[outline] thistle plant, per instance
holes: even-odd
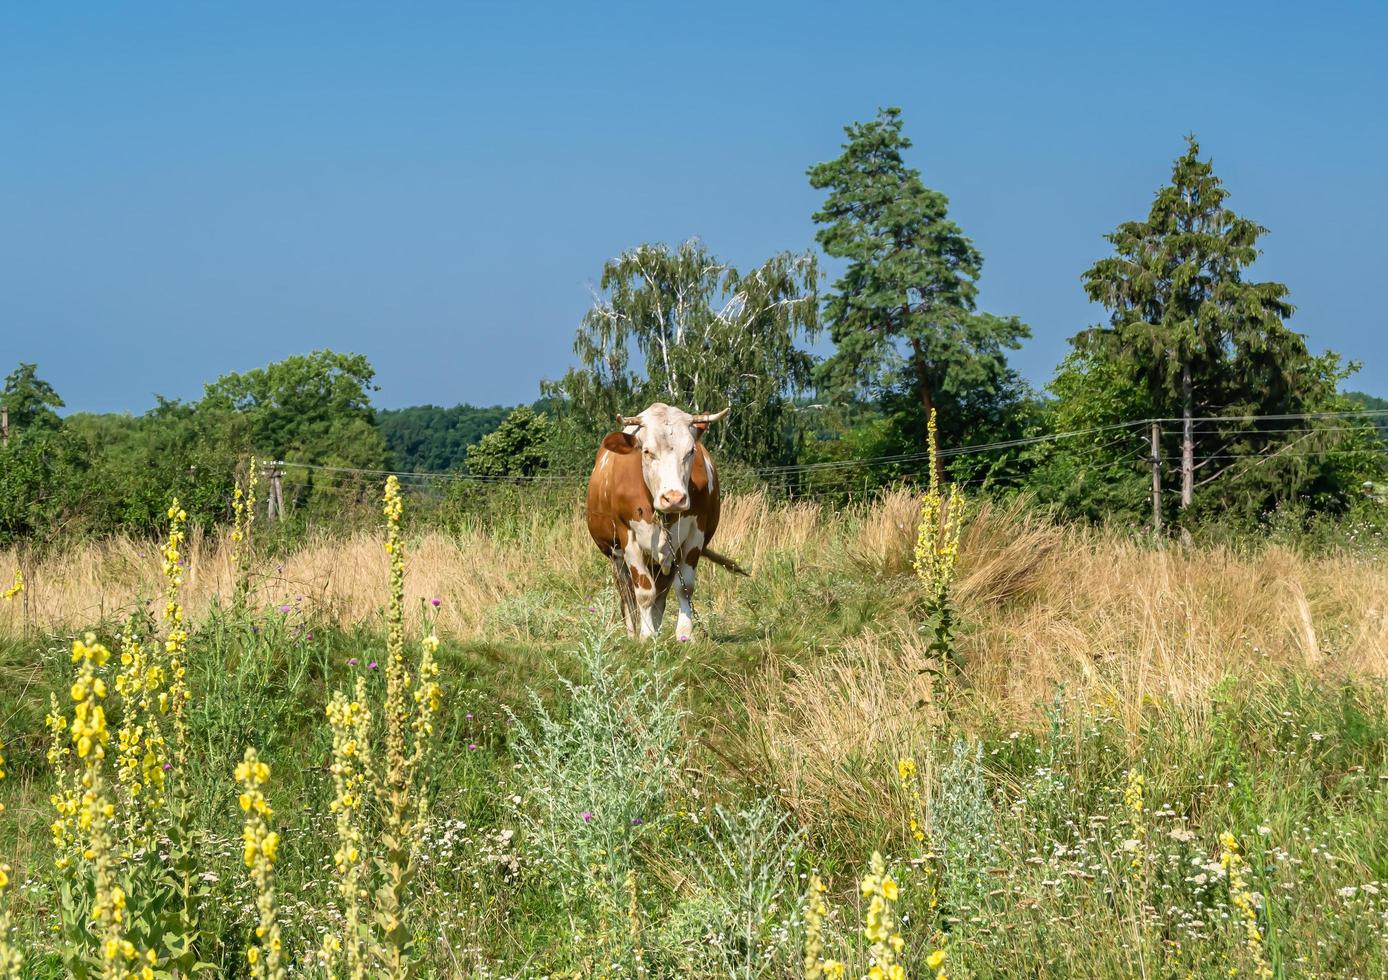
[[[1262,980],[1271,980],[1274,974],[1267,961],[1263,934],[1259,925],[1255,899],[1247,884],[1244,871],[1246,864],[1235,837],[1227,831],[1220,835],[1220,865],[1226,874],[1230,901],[1236,910],[1243,933],[1243,948],[1252,967],[1253,975]]]
[[[629,938],[632,950],[634,972],[637,977],[647,977],[644,950],[642,943],[642,924],[638,900],[638,889],[635,868],[628,868],[624,882],[628,897],[628,907],[627,911]]]
[[[913,567],[925,590],[926,629],[931,636],[930,649],[940,658],[941,668],[953,655],[954,620],[951,591],[956,569],[963,518],[966,510],[964,497],[956,485],[950,484],[946,490],[940,486],[936,419],[933,409],[928,420],[928,442],[930,481],[922,500]]]
[[[274,867],[279,839],[278,834],[270,829],[269,820],[274,815],[262,789],[271,776],[268,765],[259,759],[255,749],[248,747],[241,763],[237,765],[234,775],[242,790],[239,799],[240,806],[245,815],[243,831],[243,858],[256,891],[258,920],[255,932],[256,941],[245,950],[251,977],[281,980],[287,975],[281,961],[282,943],[276,912],[274,881]]]

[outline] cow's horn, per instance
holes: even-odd
[[[730,410],[730,406],[718,412],[714,413],[704,413],[692,416],[692,424],[709,424],[721,420],[729,414]]]
[[[618,416],[619,422],[624,426],[642,426],[644,423],[640,416],[626,416],[619,413]]]

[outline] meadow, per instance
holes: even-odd
[[[0,605],[0,861],[10,866],[0,903],[0,968],[27,977],[185,975],[199,963],[224,976],[751,977],[1385,976],[1388,970],[1388,567],[1376,539],[1312,549],[1291,541],[1160,543],[1129,529],[1060,524],[1026,501],[969,500],[948,582],[947,643],[929,583],[917,571],[921,498],[898,490],[846,507],[776,500],[754,491],[729,498],[716,543],[751,571],[750,579],[701,568],[694,641],[638,644],[617,630],[607,566],[588,541],[578,501],[565,499],[441,527],[411,513],[279,542],[241,525],[161,542],[116,536],[36,555],[0,552],[0,571],[22,568],[23,588]],[[101,682],[110,742],[82,753],[78,722]],[[141,659],[168,672],[123,681]],[[109,809],[85,799],[95,784]]]

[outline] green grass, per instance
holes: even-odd
[[[906,826],[915,805],[899,785],[890,746],[845,762],[864,804],[831,820],[809,819],[784,798],[749,726],[748,681],[773,662],[792,675],[909,607],[900,590],[842,566],[807,566],[781,555],[741,587],[737,606],[705,619],[706,639],[641,645],[609,635],[609,610],[589,607],[573,584],[542,580],[494,614],[527,640],[445,640],[438,654],[446,693],[431,770],[432,816],[409,916],[423,976],[636,976],[637,956],[649,976],[800,977],[803,892],[812,871],[830,883],[826,952],[867,971],[856,881],[878,849],[899,881],[909,975],[926,977],[925,956],[943,946],[950,977],[1253,975],[1218,861],[1220,833],[1232,832],[1246,855],[1266,959],[1278,976],[1380,976],[1388,974],[1388,722],[1381,684],[1284,669],[1228,678],[1203,697],[1148,702],[1135,721],[1101,700],[1057,688],[1032,722],[1010,719],[968,698],[967,666],[950,713],[900,705],[917,722],[922,822],[935,833],[928,860]],[[189,794],[197,830],[198,872],[207,889],[198,954],[224,976],[242,976],[255,904],[240,859],[240,816],[231,771],[249,744],[272,766],[269,794],[284,843],[277,871],[289,958],[303,963],[337,921],[326,698],[364,672],[379,699],[386,638],[373,624],[335,630],[296,608],[259,614],[215,612],[192,635]],[[48,838],[50,777],[43,720],[50,694],[69,685],[68,636],[0,638],[0,726],[10,777],[0,783],[0,852],[14,868],[10,901],[29,977],[63,976],[52,930],[59,903]],[[1146,778],[1145,836],[1134,868],[1132,817],[1121,800],[1129,769]],[[627,871],[635,879],[638,927],[631,925]]]

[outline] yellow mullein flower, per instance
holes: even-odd
[[[1252,893],[1248,888],[1244,874],[1245,863],[1236,840],[1230,832],[1220,834],[1221,853],[1220,864],[1227,876],[1230,900],[1240,916],[1244,933],[1244,948],[1253,967],[1254,975],[1263,980],[1270,980],[1274,975],[1266,960],[1262,933],[1258,923],[1256,902]]]
[[[16,567],[14,573],[13,585],[9,587],[0,593],[0,597],[7,601],[11,601],[24,591],[25,585],[21,569]]]
[[[828,915],[828,907],[824,897],[826,887],[818,875],[811,875],[805,913],[804,980],[836,980],[844,975],[845,965],[840,961],[823,958],[823,924]]]
[[[863,897],[870,900],[865,918],[864,935],[871,943],[872,965],[865,977],[869,980],[905,980],[905,970],[897,959],[904,946],[904,941],[898,932],[893,906],[899,895],[899,887],[886,871],[884,860],[879,852],[874,852],[871,858],[869,872],[860,882],[860,891]]]
[[[947,980],[947,976],[945,970],[944,965],[947,958],[947,953],[945,949],[941,948],[935,950],[928,955],[925,961],[926,965],[930,970],[935,971],[935,980]]]
[[[12,927],[11,915],[7,906],[0,915],[0,979],[9,980],[19,977],[23,963],[23,959],[19,949],[10,942],[10,935]],[[4,893],[9,884],[10,867],[0,860],[0,901],[4,900]],[[0,781],[5,778],[3,746],[0,742]],[[4,805],[0,802],[0,813],[4,813]]]
[[[343,904],[344,919],[343,942],[334,936],[326,936],[321,956],[331,966],[337,953],[345,948],[348,978],[362,980],[366,969],[360,934],[361,902],[366,894],[361,885],[363,871],[361,814],[364,794],[371,775],[370,740],[371,715],[364,676],[359,675],[352,701],[338,690],[326,708],[333,736],[331,772],[336,793],[329,807],[335,813],[338,845],[334,858],[338,874],[338,888]]]
[[[115,839],[113,833],[115,805],[107,799],[104,767],[105,749],[110,740],[102,701],[108,691],[100,672],[110,658],[110,651],[90,633],[72,643],[71,660],[78,666],[69,693],[74,703],[71,723],[64,721],[55,704],[48,725],[55,734],[66,728],[75,755],[81,762],[80,795],[54,796],[60,819],[54,825],[55,844],[60,845],[60,868],[70,866],[68,837],[75,838],[72,846],[91,867],[93,879],[92,922],[102,956],[104,980],[125,980],[125,964],[136,957],[133,945],[125,939],[126,894],[116,879]],[[61,762],[63,755],[50,751],[50,758]]]
[[[117,735],[117,780],[125,791],[126,824],[132,841],[147,847],[152,841],[155,813],[164,807],[166,750],[159,709],[164,677],[164,669],[152,659],[148,650],[135,634],[133,621],[122,634],[119,645],[121,669],[114,684],[124,700],[122,726]]]
[[[277,833],[269,829],[269,820],[274,814],[261,788],[270,780],[270,770],[267,764],[260,760],[254,748],[248,747],[241,763],[235,767],[234,776],[241,787],[240,804],[246,815],[243,830],[243,858],[256,889],[259,921],[254,934],[260,942],[247,948],[247,955],[252,977],[282,980],[287,973],[281,962],[281,938],[276,912],[273,868],[276,858],[279,839]]]
[[[233,492],[234,525],[231,534],[233,549],[231,561],[236,601],[243,602],[249,590],[252,556],[252,531],[255,517],[256,495],[258,472],[256,457],[252,456],[249,465],[247,485],[244,491],[238,479]]]
[[[390,557],[389,602],[387,617],[386,698],[384,708],[386,730],[387,780],[395,789],[404,785],[407,765],[405,749],[406,730],[411,679],[405,663],[403,631],[405,562],[400,533],[403,504],[398,479],[393,475],[387,478],[383,500],[383,513],[386,519],[387,540],[384,547]]]
[[[928,443],[930,482],[923,498],[915,552],[914,569],[931,593],[946,592],[951,584],[958,556],[959,541],[965,509],[964,499],[957,486],[952,484],[946,493],[939,484],[938,449],[936,417],[933,408],[928,419]]]
[[[189,634],[184,625],[184,612],[180,599],[185,559],[181,550],[186,540],[186,514],[175,497],[166,514],[170,523],[168,537],[162,549],[164,575],[166,584],[163,620],[166,628],[162,669],[166,672],[168,680],[168,699],[159,698],[161,709],[166,706],[173,717],[175,756],[180,771],[186,762],[187,746],[185,714],[189,693],[186,678],[185,656]]]
[[[1135,769],[1129,770],[1122,803],[1128,812],[1128,817],[1133,837],[1127,846],[1132,854],[1130,865],[1133,870],[1141,869],[1144,860],[1147,831],[1145,812],[1145,778]]]

